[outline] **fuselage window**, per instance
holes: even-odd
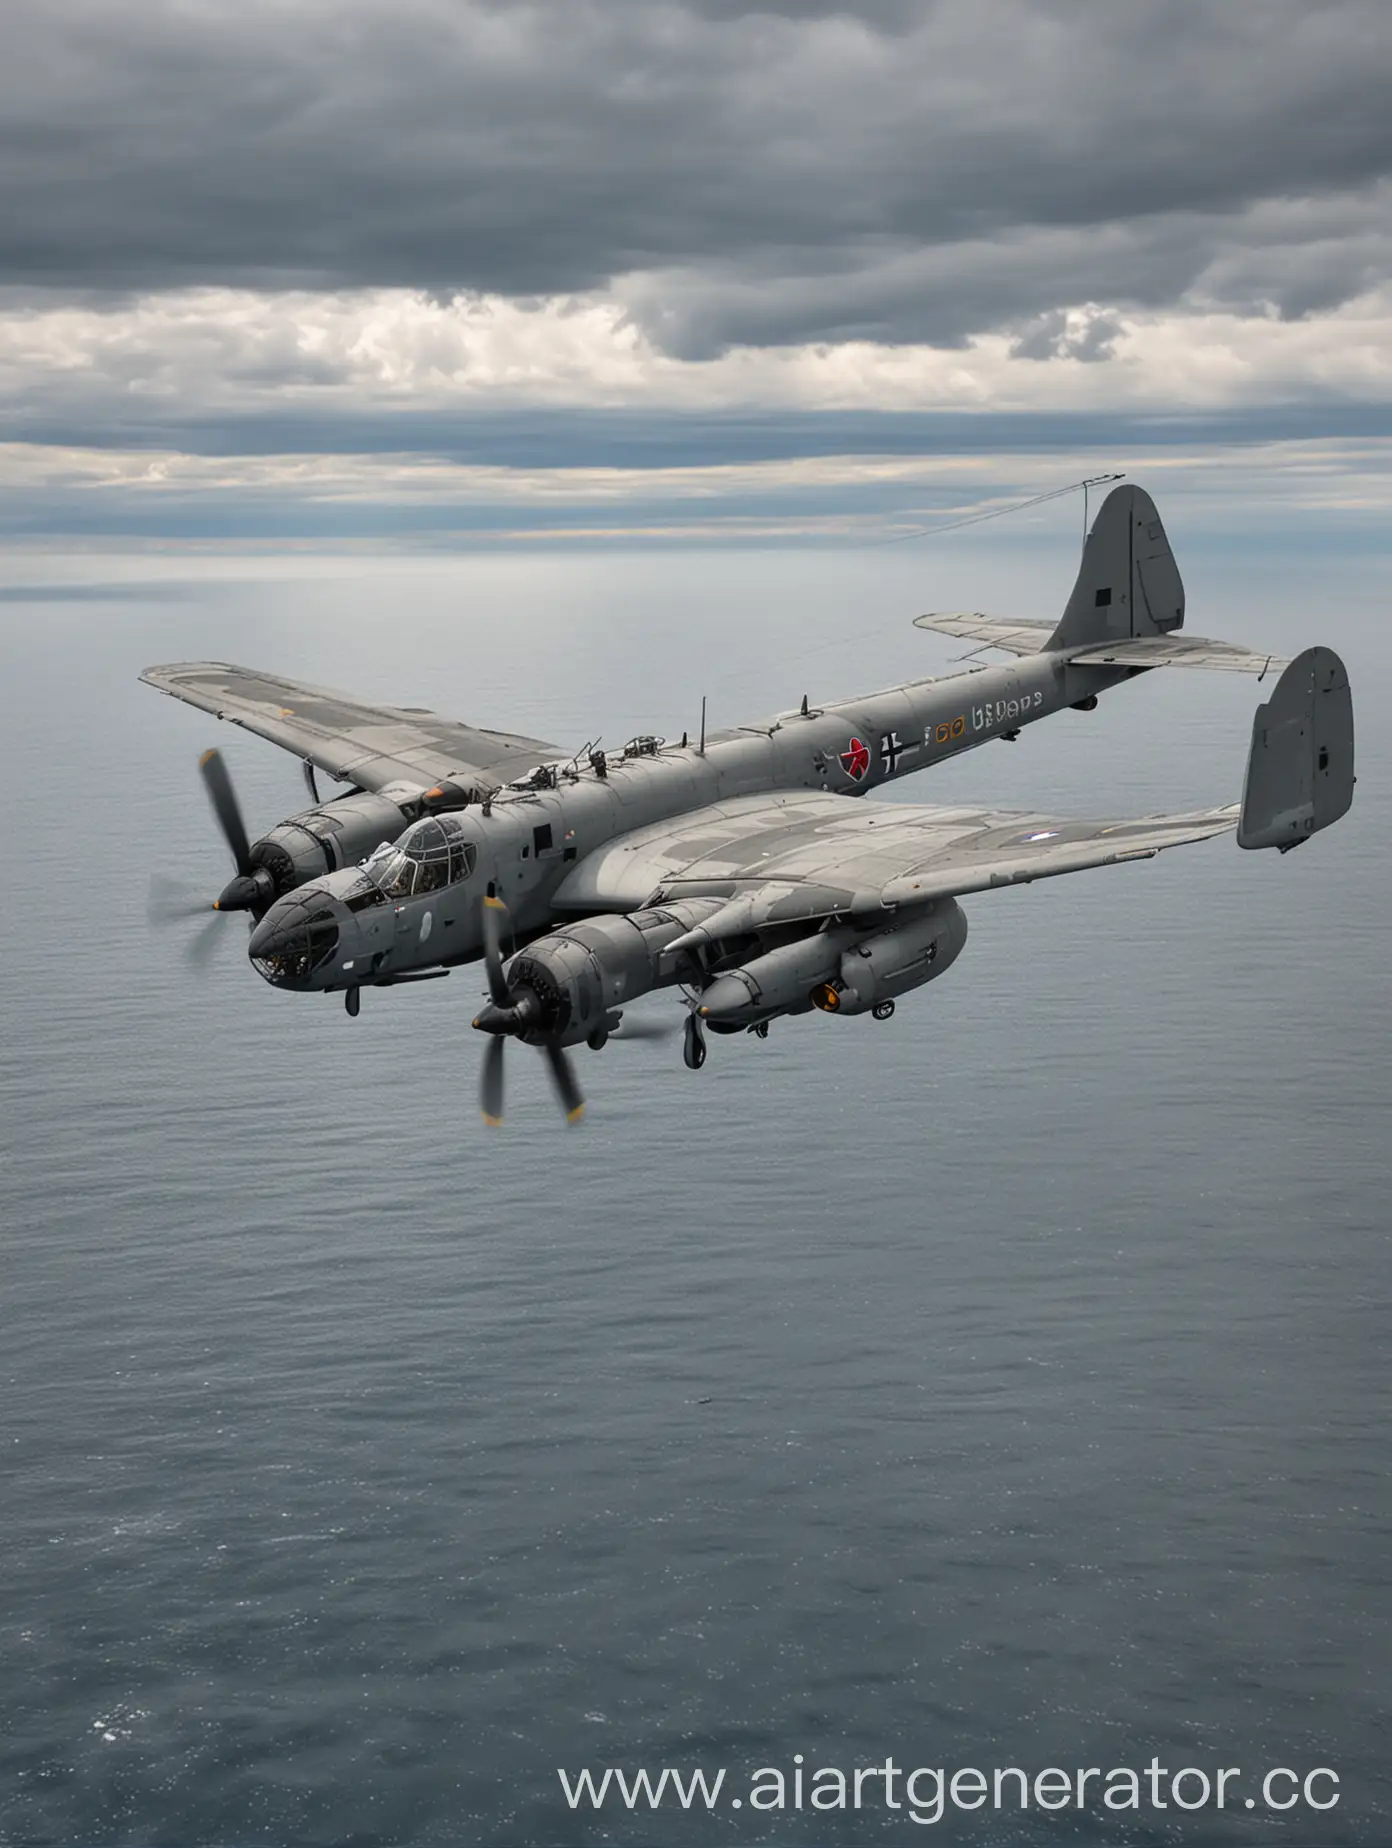
[[[365,874],[387,897],[397,900],[434,893],[468,877],[476,867],[477,847],[463,838],[458,824],[446,819],[444,825],[434,820],[418,823],[394,846],[382,846],[364,865]]]
[[[387,898],[401,898],[410,896],[413,889],[416,865],[400,848],[384,844],[363,864],[363,872]]]
[[[398,856],[395,862],[388,870],[384,888],[388,896],[395,898],[406,898],[411,896],[415,888],[417,863],[404,853]]]
[[[344,903],[350,911],[356,912],[385,903],[385,894],[372,880],[364,876],[344,896]]]

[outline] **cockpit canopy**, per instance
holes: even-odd
[[[365,883],[362,896],[370,903],[372,891],[395,901],[440,890],[469,878],[477,861],[477,847],[466,837],[462,823],[449,814],[417,820],[395,843],[384,843],[362,864]]]

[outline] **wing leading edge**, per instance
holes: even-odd
[[[632,909],[651,901],[656,891],[673,898],[711,892],[726,894],[749,924],[863,912],[933,900],[1153,856],[1164,849],[1205,839],[1236,827],[1238,806],[1128,820],[1066,820],[1040,813],[879,803],[818,792],[798,795],[738,798],[631,834],[590,856],[575,869],[556,896],[559,906],[582,910]]]
[[[446,779],[481,778],[492,786],[516,776],[542,758],[564,755],[558,746],[524,736],[469,726],[426,710],[368,704],[331,690],[223,662],[165,664],[148,668],[139,676],[146,684],[245,729],[309,761],[332,776],[373,792],[401,783],[423,788]]]

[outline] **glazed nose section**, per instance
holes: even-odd
[[[325,893],[302,889],[278,901],[255,928],[248,943],[248,956],[260,974],[273,985],[292,988],[314,988],[322,985],[324,977],[330,973],[348,917],[340,903]]]

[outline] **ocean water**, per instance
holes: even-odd
[[[216,890],[228,873],[194,770],[202,747],[225,750],[254,833],[303,804],[294,762],[135,683],[148,661],[238,660],[575,744],[695,725],[703,692],[716,724],[945,667],[956,646],[907,626],[924,606],[1053,614],[1074,566],[1066,541],[1026,539],[919,550],[568,552],[448,557],[10,552],[0,606],[3,1034],[0,1038],[0,1839],[8,1843],[498,1843],[907,1840],[1383,1843],[1392,1825],[1388,1769],[1389,877],[1387,560],[1209,542],[1184,556],[1192,630],[1291,649],[1318,638],[1346,655],[1359,719],[1360,791],[1346,822],[1285,859],[1211,842],[1144,864],[966,900],[972,936],[958,965],[884,1024],[816,1018],[714,1045],[698,1076],[670,1040],[584,1056],[588,1120],[565,1129],[536,1058],[514,1047],[506,1129],[479,1124],[475,974],[365,998],[361,1016],[262,986],[232,918],[203,966],[144,916],[152,873]],[[1333,1767],[1342,1799],[1332,1812],[950,1815],[933,1830],[887,1813],[569,1811],[556,1768],[791,1765],[1147,1765]],[[1124,815],[1236,798],[1257,689],[1243,677],[1161,674],[901,786],[900,796]]]

